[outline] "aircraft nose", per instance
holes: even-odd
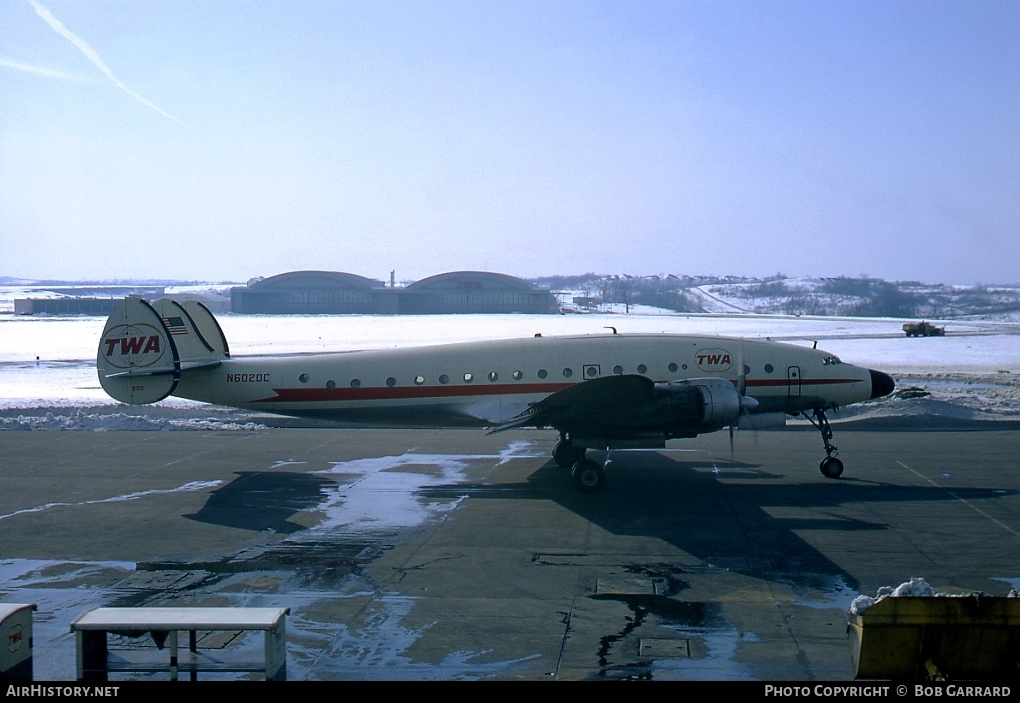
[[[878,371],[869,369],[871,380],[872,389],[871,394],[871,398],[873,399],[889,395],[894,390],[895,384],[892,378],[888,374]]]

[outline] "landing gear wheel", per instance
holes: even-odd
[[[554,447],[552,453],[552,457],[557,464],[563,468],[572,468],[575,464],[584,459],[585,451],[583,448],[576,448],[568,440],[559,440]]]
[[[597,492],[605,485],[605,473],[603,468],[598,462],[588,459],[583,459],[575,463],[571,471],[571,477],[575,485],[580,491],[587,492]]]
[[[822,460],[819,465],[819,469],[822,475],[827,478],[834,479],[839,478],[842,474],[844,470],[843,462],[838,458],[830,456]]]

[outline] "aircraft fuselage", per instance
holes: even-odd
[[[871,371],[841,362],[835,355],[819,350],[790,344],[719,337],[654,334],[635,335],[607,334],[575,337],[541,337],[337,353],[264,357],[231,357],[214,368],[185,373],[173,396],[269,413],[362,424],[434,426],[491,426],[508,420],[549,395],[578,383],[608,375],[635,374],[660,382],[720,377],[741,385],[759,403],[754,412],[798,413],[811,409],[836,407],[873,398]]]

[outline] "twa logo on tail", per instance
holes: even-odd
[[[156,327],[146,324],[118,325],[109,329],[101,342],[100,349],[106,360],[112,366],[125,369],[151,366],[161,360],[166,349],[162,333]]]
[[[701,349],[695,355],[697,367],[703,371],[716,373],[728,370],[732,365],[732,357],[728,351],[720,349]]]

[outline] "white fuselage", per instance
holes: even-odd
[[[746,394],[759,402],[756,412],[798,413],[815,407],[830,408],[866,400],[872,395],[870,371],[844,363],[828,352],[789,344],[728,338],[657,334],[643,335],[606,334],[580,337],[543,337],[339,353],[225,359],[218,367],[184,374],[174,396],[264,412],[362,424],[436,426],[492,426],[512,418],[530,405],[570,385],[611,374],[637,374],[658,382],[710,377],[725,378],[746,388]]]

